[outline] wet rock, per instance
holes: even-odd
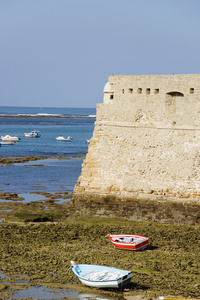
[[[12,193],[2,192],[4,193],[0,193],[0,198],[3,199],[7,200],[20,201],[24,200],[24,199],[23,197],[19,197],[18,194],[14,193]]]
[[[51,199],[47,199],[43,201],[46,203],[49,203],[54,204],[55,202],[55,201]]]
[[[18,211],[14,213],[16,222],[0,224],[0,252],[1,268],[13,282],[17,282],[20,276],[27,274],[31,284],[43,283],[48,282],[54,285],[58,284],[62,285],[67,282],[76,282],[75,286],[79,286],[86,289],[78,280],[71,270],[70,265],[70,259],[80,263],[98,264],[116,267],[132,271],[132,281],[125,292],[132,296],[141,294],[149,299],[156,299],[161,295],[169,295],[197,298],[199,291],[199,246],[200,226],[162,224],[148,221],[142,222],[130,221],[119,218],[110,219],[94,217],[79,217],[71,215],[64,217],[68,211],[65,205],[48,205],[52,209],[50,214],[44,212],[44,206],[40,203],[28,206],[20,204],[8,203],[8,208],[14,207]],[[149,247],[143,251],[121,251],[114,248],[106,236],[106,232],[113,233],[134,233],[149,236]],[[42,218],[53,216],[55,223],[49,222],[43,222]],[[23,224],[24,220],[30,220]]]

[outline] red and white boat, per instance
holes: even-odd
[[[148,245],[148,237],[143,236],[134,234],[115,234],[111,235],[107,233],[107,235],[110,240],[114,246],[115,247],[122,250],[141,250],[147,247]]]

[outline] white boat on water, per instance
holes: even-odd
[[[2,141],[7,142],[11,142],[12,141],[16,142],[20,140],[21,139],[17,136],[4,135],[6,136],[1,136]]]
[[[2,141],[1,140],[0,145],[13,145],[16,143],[13,141]]]
[[[32,138],[36,138],[41,136],[39,132],[40,131],[34,130],[29,133],[24,133],[25,137]]]
[[[73,138],[69,136],[66,138],[61,135],[60,134],[57,138],[56,136],[56,140],[61,141],[71,141],[72,139]]]
[[[71,261],[72,270],[82,283],[86,285],[91,287],[102,288],[120,288],[125,286],[130,282],[131,278],[131,271],[124,270],[120,269],[117,269],[113,267],[100,266],[100,265],[81,264],[77,265],[74,261]]]
[[[89,144],[90,144],[90,140],[88,139],[86,139],[86,143]]]

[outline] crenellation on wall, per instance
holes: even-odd
[[[122,100],[130,94],[129,89],[134,89],[130,96],[134,98],[135,96],[138,97],[138,95],[142,97],[146,95],[146,89],[150,88],[150,92],[147,97],[155,97],[164,96],[166,92],[173,91],[179,91],[185,94],[185,95],[189,95],[189,89],[194,87],[194,96],[199,94],[199,83],[200,79],[199,75],[195,75],[195,80],[192,75],[159,75],[161,76],[153,75],[148,76],[110,76],[109,81],[112,85],[114,92],[114,99],[120,100],[119,98]],[[138,88],[142,88],[142,92],[140,95],[138,92]],[[155,94],[155,90],[159,90],[158,94]],[[124,94],[122,94],[122,90],[124,90]]]

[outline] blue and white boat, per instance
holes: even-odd
[[[34,130],[29,133],[24,133],[25,137],[32,138],[36,138],[41,136],[39,132],[39,131]]]
[[[115,267],[109,267],[97,265],[83,264],[78,264],[78,265],[73,261],[71,261],[72,270],[82,283],[86,285],[91,287],[102,288],[120,288],[125,286],[130,282],[131,278],[131,271],[124,270],[113,268]]]

